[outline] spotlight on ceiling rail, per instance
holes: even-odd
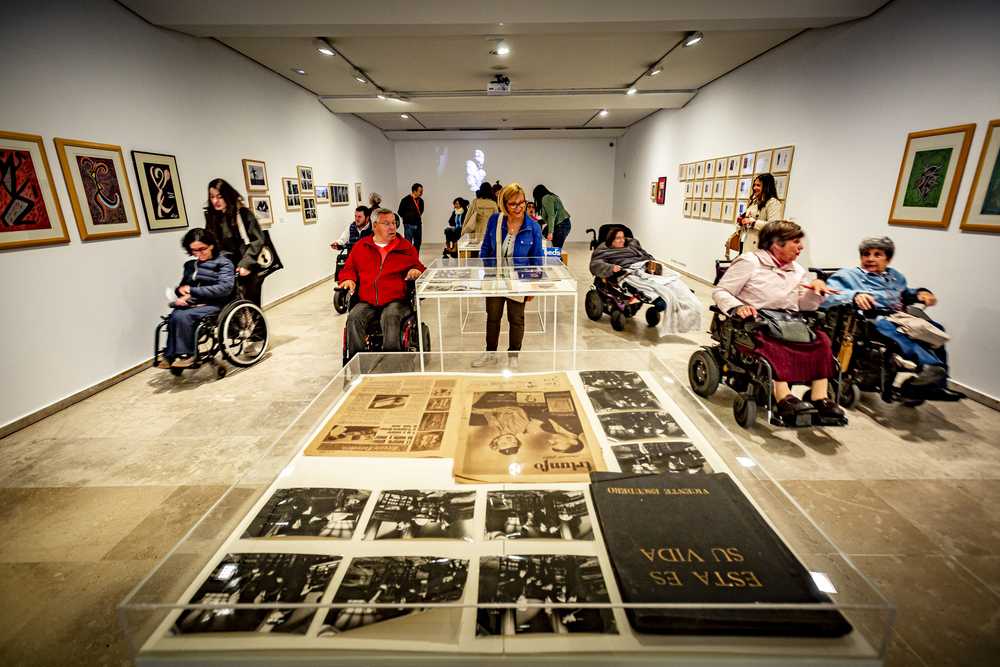
[[[700,42],[703,38],[703,32],[695,32],[688,36],[685,40],[683,44],[684,47],[689,47],[694,45]]]
[[[336,53],[331,45],[323,38],[315,38],[312,43],[317,50],[321,53],[328,56],[335,56]]]

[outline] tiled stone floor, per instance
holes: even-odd
[[[331,307],[332,283],[325,283],[267,311],[273,335],[270,356],[263,363],[217,380],[209,367],[177,379],[165,371],[147,370],[0,441],[0,665],[131,665],[114,606],[257,458],[341,367],[342,317]],[[731,410],[732,392],[724,388],[704,403],[900,608],[885,664],[890,666],[999,665],[1000,657],[1000,413],[970,401],[907,408],[866,395],[847,428],[791,431],[760,425],[746,432],[734,425]],[[581,297],[577,344],[582,349],[650,348],[682,379],[692,350],[710,340],[703,332],[657,339],[640,317],[616,334],[606,318],[596,324],[586,318]],[[589,249],[583,244],[570,244],[570,267],[580,279],[581,296],[587,289]],[[483,337],[457,335],[449,329],[449,349],[483,349]],[[688,280],[705,307],[704,324],[707,329],[710,287]],[[527,336],[525,347],[552,348],[551,336]],[[560,325],[560,349],[571,346],[571,327]],[[422,253],[425,263],[438,256],[441,246],[427,244]],[[456,319],[452,303],[445,310],[445,322]],[[432,305],[424,317],[436,324]]]

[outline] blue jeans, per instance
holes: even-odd
[[[180,356],[194,355],[195,345],[195,332],[199,321],[204,317],[220,311],[221,307],[213,305],[204,305],[187,308],[175,308],[169,316],[167,328],[168,334],[166,347],[164,351],[164,358],[172,360]]]
[[[419,251],[421,245],[422,235],[422,227],[418,225],[410,225],[404,223],[404,237]]]
[[[353,357],[356,353],[365,351],[365,335],[369,325],[377,316],[380,320],[383,334],[383,351],[392,352],[402,351],[402,333],[401,329],[402,321],[413,312],[408,298],[391,301],[380,308],[360,300],[351,310],[348,316],[347,329],[347,340],[349,357]]]
[[[880,334],[896,343],[905,359],[916,363],[921,366],[946,365],[942,359],[932,350],[898,332],[896,325],[891,322],[884,317],[879,317],[876,321],[876,328]],[[940,329],[945,330],[937,322],[932,323]]]
[[[562,222],[561,222],[556,225],[552,235],[552,246],[562,248],[565,240],[571,231],[571,222],[568,218]]]

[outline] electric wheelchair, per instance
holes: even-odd
[[[177,377],[185,370],[194,370],[208,363],[215,367],[218,378],[223,378],[228,370],[215,358],[221,351],[222,357],[237,367],[249,367],[262,359],[267,349],[269,340],[269,327],[262,309],[250,300],[243,299],[237,285],[232,294],[232,300],[218,312],[203,317],[195,329],[195,353],[192,365],[186,368],[172,367],[168,370]],[[169,318],[167,314],[155,328],[153,368],[165,352],[166,344],[166,329]]]
[[[417,323],[415,285],[415,281],[406,280],[406,282],[413,312],[402,320],[400,329],[401,341],[401,351],[413,353],[420,350],[417,335]],[[384,350],[383,333],[380,318],[373,318],[369,324],[365,336],[365,352],[379,352]],[[428,353],[431,348],[430,332],[427,323],[421,323],[420,328],[423,351]],[[345,298],[351,309],[360,301],[356,291],[352,293],[346,289],[337,287],[336,291],[345,293]],[[343,335],[343,365],[346,367],[351,358],[348,347],[347,338],[348,332],[345,324]]]
[[[346,291],[338,288],[334,290],[333,304],[336,312],[342,314],[348,311],[350,294]],[[337,259],[335,274],[335,282],[339,285],[340,281],[339,274],[344,267],[353,245],[348,245],[339,249]]]
[[[610,315],[612,327],[616,331],[621,331],[625,328],[628,318],[635,316],[642,306],[654,303],[652,299],[634,287],[624,282],[617,283],[613,280],[595,276],[593,285],[585,296],[585,312],[592,321],[599,321],[605,312]],[[634,238],[628,227],[618,224],[601,225],[598,233],[591,229],[585,230],[592,234],[591,248],[592,252],[606,237],[612,227],[618,227],[624,231],[626,238]],[[650,307],[645,314],[647,324],[652,327],[658,325],[660,318],[660,311],[655,307]]]
[[[861,310],[851,303],[827,309],[823,328],[831,340],[834,355],[843,369],[843,374],[838,386],[841,406],[850,410],[857,405],[862,391],[878,393],[884,402],[899,402],[908,407],[916,407],[927,400],[956,401],[966,398],[965,394],[942,387],[912,387],[910,377],[896,387],[895,381],[898,374],[916,371],[916,365],[902,358],[895,343],[879,334],[874,323],[879,315],[889,315],[892,311],[884,309]],[[839,269],[809,267],[824,282]],[[947,360],[944,348],[932,351],[946,364]],[[904,294],[903,305],[908,308],[915,303],[912,297]],[[911,308],[911,314],[922,316]]]
[[[798,427],[814,425],[825,426],[847,426],[847,419],[843,417],[824,417],[815,409],[788,415],[779,415],[774,411],[777,403],[773,394],[773,369],[767,360],[753,352],[756,346],[752,332],[766,328],[768,324],[756,318],[741,318],[724,314],[716,305],[709,307],[713,315],[709,332],[716,345],[705,346],[694,352],[689,361],[688,370],[689,381],[693,391],[706,399],[715,393],[721,382],[738,392],[733,404],[734,419],[742,428],[751,428],[756,421],[759,406],[764,410],[770,423],[775,426]],[[823,314],[819,312],[801,311],[811,329],[822,327]],[[841,385],[841,367],[837,363],[837,377],[830,383],[831,399],[840,401],[835,389]],[[732,262],[717,259],[715,285]]]

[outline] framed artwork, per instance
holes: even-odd
[[[772,160],[772,150],[766,150],[764,151],[759,151],[756,155],[756,159],[754,173],[758,174],[770,172]]]
[[[686,180],[687,174],[687,164],[680,164],[678,170],[678,181],[682,182]]]
[[[304,221],[306,223],[314,223],[318,221],[317,201],[315,195],[301,195],[301,203]]]
[[[717,158],[715,165],[715,178],[723,178],[727,176],[727,158]]]
[[[247,192],[265,192],[269,189],[266,174],[266,167],[264,161],[244,159],[242,160]]]
[[[727,200],[722,203],[722,221],[727,222],[735,222],[736,202],[731,200]]]
[[[739,171],[741,156],[737,155],[736,156],[732,156],[727,159],[726,173],[728,177],[739,176]]]
[[[724,191],[724,199],[735,199],[738,192],[738,178],[727,178],[725,182]]]
[[[55,142],[82,240],[140,235],[140,230],[120,146],[100,144],[57,138]]]
[[[743,155],[741,159],[740,168],[740,175],[746,176],[754,174],[755,160],[756,152],[752,152]]]
[[[704,181],[695,181],[693,191],[693,198],[699,199],[703,197],[703,191]]]
[[[365,205],[362,199],[363,199],[362,184],[357,182],[355,184],[355,190],[357,206]]]
[[[0,132],[0,239],[0,250],[69,243],[70,241],[58,198],[54,192],[51,173],[41,136]]]
[[[721,200],[714,200],[711,204],[711,209],[710,218],[715,221],[721,221],[722,217],[722,213],[723,203]]]
[[[975,175],[971,191],[961,224],[963,230],[1000,233],[1000,132],[993,132],[1000,124],[1000,119],[990,121],[982,151]]]
[[[699,179],[703,179],[705,174],[705,161],[701,161],[696,163],[695,167],[695,178]]]
[[[789,172],[793,153],[794,146],[789,146],[781,148],[774,149],[772,157],[771,173],[776,174]]]
[[[725,179],[716,179],[714,182],[712,197],[714,199],[722,199],[724,194],[725,186]]]
[[[652,181],[651,186],[650,197],[651,201],[655,201],[658,189],[656,181]]]
[[[711,179],[715,177],[715,160],[707,160],[705,164],[705,179]]]
[[[273,223],[273,217],[270,196],[266,195],[248,195],[250,208],[261,225],[265,225]]]
[[[711,209],[711,200],[703,199],[700,204],[700,217],[703,219],[710,219]]]
[[[964,125],[909,134],[889,218],[889,224],[947,228],[949,223],[970,146],[975,124]]]
[[[785,211],[785,202],[781,201],[780,204],[779,220],[783,220],[786,218],[784,217]]]
[[[656,200],[657,204],[663,204],[665,200],[666,177],[660,177],[657,184],[658,186],[657,198]]]
[[[690,218],[692,213],[692,199],[685,199],[683,203],[683,216]]]
[[[689,198],[693,196],[694,181],[687,181],[685,184],[685,190],[684,188],[685,197]]]
[[[329,185],[315,185],[315,196],[317,204],[327,204],[330,202],[329,191]]]
[[[136,173],[141,199],[149,231],[176,228],[185,228],[189,226],[179,180],[179,173],[174,156],[133,151],[131,154]]]
[[[301,166],[297,166],[297,178],[299,186],[300,195],[314,194],[314,188],[313,171],[311,167],[299,165]]]
[[[346,184],[329,183],[330,202],[331,206],[345,206],[350,204],[349,190],[349,186]]]
[[[744,215],[748,207],[748,200],[740,200],[736,202],[736,217],[740,217]]]
[[[790,175],[788,174],[774,176],[775,182],[775,186],[778,199],[783,201],[786,197],[788,183]]]
[[[749,198],[752,194],[753,175],[738,179],[737,198]]]
[[[302,209],[301,196],[299,188],[299,182],[297,178],[282,177],[282,187],[285,200],[286,211],[298,211]]]
[[[694,163],[687,164],[687,169],[686,180],[692,180],[695,178],[696,168],[696,164]]]

